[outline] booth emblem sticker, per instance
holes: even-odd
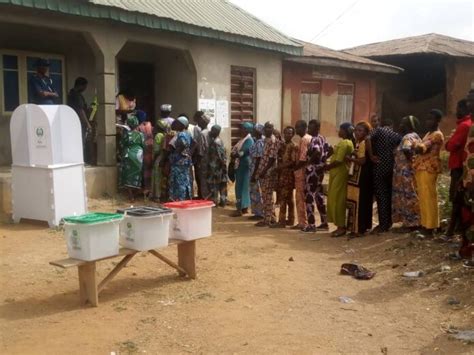
[[[45,135],[44,128],[42,127],[35,127],[36,146],[37,148],[41,148],[46,147],[46,144],[44,136]]]

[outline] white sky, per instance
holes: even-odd
[[[335,49],[341,49],[380,41],[435,32],[450,36],[474,41],[474,0],[299,0],[229,0],[289,36]],[[347,9],[350,9],[342,17],[317,38],[315,36]]]

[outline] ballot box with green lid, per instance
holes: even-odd
[[[64,233],[66,241],[68,253],[71,258],[88,261],[95,260],[119,254],[119,225],[123,218],[123,214],[97,212],[74,216],[64,217]]]

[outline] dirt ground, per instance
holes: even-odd
[[[449,261],[445,256],[454,249],[432,241],[418,240],[408,235],[370,236],[355,240],[331,239],[328,234],[307,234],[286,230],[257,229],[246,219],[229,218],[230,208],[214,210],[214,236],[198,242],[198,278],[193,281],[180,278],[175,271],[151,255],[139,254],[100,294],[100,306],[96,308],[79,305],[77,271],[73,269],[64,270],[48,265],[49,261],[68,257],[61,231],[50,230],[44,224],[0,224],[0,326],[2,354],[100,354],[155,353],[278,353],[459,354],[474,353],[474,345],[451,339],[446,330],[450,328],[474,329],[474,271],[463,268],[459,262]],[[339,274],[341,263],[355,261],[378,273],[373,280],[359,281]],[[113,210],[118,206],[112,199],[90,202],[91,210]],[[99,264],[99,273],[102,278],[120,259],[110,259]],[[422,270],[427,274],[416,280],[403,280],[402,272]],[[176,246],[170,246],[162,252],[171,258],[176,258]],[[350,297],[355,302],[344,304],[339,300],[340,295]],[[451,266],[449,271],[441,272],[441,266]]]

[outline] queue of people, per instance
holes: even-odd
[[[344,123],[339,127],[339,141],[333,148],[320,133],[320,122],[316,120],[296,122],[295,127],[286,127],[283,132],[283,138],[279,138],[270,121],[263,125],[244,122],[241,128],[241,138],[232,150],[229,171],[235,179],[236,211],[231,216],[240,217],[249,214],[249,219],[257,221],[256,227],[289,228],[308,233],[329,230],[329,222],[337,227],[330,235],[335,238],[347,235],[351,238],[360,237],[367,233],[380,234],[391,230],[402,233],[417,231],[431,237],[440,230],[437,183],[442,167],[440,154],[444,145],[450,154],[449,165],[451,172],[450,200],[454,203],[451,221],[441,240],[451,240],[457,230],[463,237],[463,244],[457,257],[471,259],[473,254],[473,227],[474,223],[473,196],[473,156],[474,150],[472,120],[474,108],[474,91],[466,99],[459,101],[457,109],[457,129],[447,141],[439,128],[443,113],[436,109],[430,111],[424,121],[426,134],[420,138],[420,122],[415,116],[405,116],[395,131],[392,122],[372,116],[370,122]],[[372,228],[373,201],[377,203],[378,225]],[[329,176],[327,199],[323,193],[323,181],[326,171]],[[399,228],[392,229],[393,223],[399,223]],[[316,209],[319,215],[319,223],[316,223]],[[278,219],[274,211],[278,206],[279,210]],[[272,198],[276,192],[276,201]]]

